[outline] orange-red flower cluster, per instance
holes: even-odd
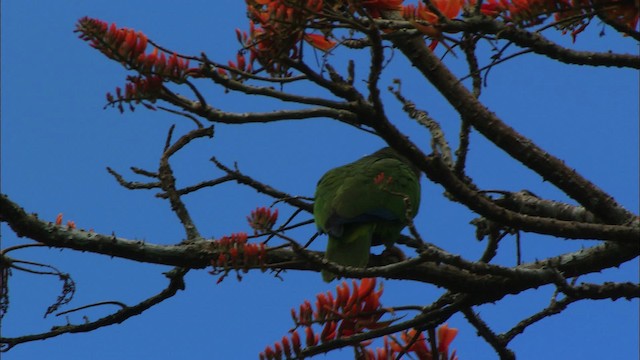
[[[335,295],[331,292],[321,293],[316,296],[315,308],[308,299],[300,306],[298,311],[292,308],[291,313],[296,326],[305,326],[306,347],[314,346],[325,342],[359,333],[367,329],[375,329],[388,326],[392,321],[378,321],[388,311],[382,307],[379,300],[383,290],[382,285],[376,292],[375,288],[376,278],[361,279],[360,283],[353,281],[352,290],[345,281],[337,286]],[[261,359],[281,359],[283,352],[286,359],[291,358],[291,354],[299,354],[301,350],[299,334],[293,329],[290,340],[284,336],[281,342],[276,342],[273,348],[269,346],[260,355]],[[315,334],[312,327],[314,323],[325,324],[320,334]]]
[[[410,4],[403,7],[402,11],[403,17],[412,23],[414,27],[426,35],[434,39],[429,46],[433,50],[437,45],[442,37],[441,32],[436,26],[439,22],[438,15],[428,9],[429,8],[420,1],[417,6]],[[461,10],[463,5],[463,0],[432,0],[431,4],[437,8],[444,17],[451,19],[457,17]],[[424,24],[416,21],[425,22],[429,24]]]
[[[403,17],[408,20],[421,20],[433,24],[438,24],[438,16],[427,8],[428,7],[421,2],[416,6],[410,4],[403,7]],[[457,17],[461,10],[463,5],[463,0],[432,0],[431,2],[446,18],[451,19]],[[428,35],[433,36],[438,34],[433,32],[435,31],[433,27],[414,23],[419,30]]]
[[[246,217],[250,227],[254,230],[254,234],[262,234],[270,231],[273,227],[277,220],[278,214],[278,209],[272,212],[270,208],[262,207],[252,210],[250,216]]]
[[[327,51],[333,47],[336,43],[323,36],[314,34],[307,34],[306,29],[310,24],[318,19],[323,7],[323,0],[302,0],[294,2],[286,0],[246,0],[248,12],[251,20],[249,34],[237,32],[239,39],[244,47],[250,51],[250,64],[257,60],[270,74],[281,75],[287,75],[287,67],[278,63],[278,59],[285,57],[292,59],[298,59],[300,42],[304,40],[320,50]]]
[[[111,93],[107,93],[106,96],[108,102],[107,106],[117,106],[120,112],[124,112],[123,103],[128,103],[130,111],[134,111],[134,103],[138,104],[142,103],[145,107],[151,110],[155,110],[155,107],[143,101],[146,100],[154,104],[162,88],[163,81],[161,77],[153,75],[147,77],[135,76],[129,76],[128,75],[124,93],[120,87],[116,87],[115,92],[115,96]]]
[[[326,35],[314,34],[304,34],[304,40],[311,45],[316,48],[325,52],[327,52],[333,48],[336,44],[336,42],[332,40],[328,39]]]
[[[439,327],[437,331],[438,337],[437,342],[438,340],[438,352],[448,355],[449,347],[451,343],[457,335],[459,329],[453,328],[449,328],[446,323]],[[455,354],[455,349],[452,355],[452,358]]]
[[[603,16],[609,20],[625,26],[630,30],[637,30],[640,14],[640,1],[619,1],[618,3],[607,6],[602,10]]]
[[[500,17],[506,22],[518,24],[524,26],[533,26],[541,23],[549,17],[551,13],[556,12],[568,11],[570,7],[569,1],[563,0],[485,0],[481,6],[481,10],[484,14],[489,16]],[[475,5],[475,1],[471,1],[472,5]]]
[[[527,27],[537,25],[541,23],[553,15],[555,21],[559,23],[558,28],[562,29],[565,33],[570,31],[575,41],[575,36],[584,30],[593,16],[593,11],[596,10],[599,14],[632,30],[637,26],[640,12],[640,2],[629,0],[610,1],[606,0],[485,0],[481,7],[483,13],[488,16],[501,17],[504,21]],[[472,5],[476,2],[471,0]]]
[[[287,336],[283,336],[281,342],[276,342],[273,347],[267,346],[263,352],[259,354],[259,359],[262,360],[283,359],[283,354],[285,359],[291,359],[300,354],[302,349],[300,337],[297,331],[292,331],[291,336],[291,341]],[[307,332],[307,343],[317,341],[317,335]],[[313,337],[310,341],[309,336]]]
[[[250,266],[260,265],[261,267],[266,261],[266,247],[264,243],[257,244],[253,243],[247,243],[247,234],[242,232],[226,236],[212,242],[212,248],[217,254],[211,261],[211,265],[215,269],[209,273],[215,274],[219,272],[215,271],[218,268],[222,268],[226,271],[232,269],[248,271]],[[219,282],[224,278],[222,277],[217,281]]]
[[[402,332],[399,340],[396,336],[390,340],[385,335],[383,347],[378,347],[375,351],[368,348],[364,354],[364,358],[368,360],[378,360],[395,359],[400,353],[413,354],[416,359],[423,360],[434,360],[439,359],[454,360],[458,360],[455,349],[449,356],[449,346],[459,331],[454,328],[449,328],[447,324],[444,324],[437,329],[437,346],[438,356],[434,356],[427,343],[427,339],[422,332],[418,332],[413,329]]]
[[[141,32],[125,28],[118,28],[114,23],[110,25],[103,21],[87,17],[83,17],[78,21],[75,32],[79,32],[81,39],[89,42],[91,46],[99,50],[108,57],[121,63],[126,66],[135,70],[144,75],[153,75],[176,81],[182,81],[187,75],[190,61],[178,56],[174,53],[170,54],[155,48],[150,54],[146,53],[148,42],[147,37]]]
[[[404,0],[365,0],[361,2],[362,6],[366,9],[370,16],[374,18],[378,18],[381,17],[381,11],[387,11],[402,10],[402,4]]]

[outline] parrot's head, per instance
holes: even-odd
[[[375,156],[382,158],[394,158],[399,160],[406,164],[411,168],[419,179],[421,175],[421,170],[405,157],[401,155],[396,151],[390,147],[385,147],[370,155]]]

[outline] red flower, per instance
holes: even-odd
[[[105,21],[84,17],[78,21],[75,32],[81,33],[80,38],[89,42],[91,46],[99,50],[108,57],[145,75],[154,75],[181,81],[186,77],[189,63],[174,53],[166,55],[163,51],[158,58],[158,49],[154,49],[150,55],[145,54],[148,42],[146,35],[128,28],[119,28],[113,23],[109,26]],[[169,63],[167,63],[167,55],[169,55]]]
[[[403,0],[362,0],[362,5],[369,13],[372,17],[377,18],[381,17],[381,11],[393,11],[400,10],[402,7]]]
[[[301,344],[299,335],[297,331],[293,331],[292,336],[291,334],[292,346],[293,350],[296,355],[300,354],[301,350]]]
[[[294,308],[290,311],[296,327],[291,332],[290,340],[286,337],[271,347],[274,354],[283,353],[288,360],[291,356],[291,350],[298,356],[302,350],[300,336],[295,329],[301,326],[305,327],[305,347],[317,346],[320,342],[326,343],[339,338],[346,337],[363,332],[367,329],[376,329],[389,326],[395,320],[383,321],[378,321],[388,310],[382,307],[379,300],[383,291],[382,286],[376,291],[376,278],[366,278],[359,282],[353,281],[352,290],[345,281],[336,287],[335,297],[331,292],[321,293],[316,296],[315,310],[312,306],[311,302],[307,300],[300,305],[298,314]],[[392,344],[385,340],[385,349],[377,354],[393,354]],[[365,354],[369,353],[363,348],[369,345],[372,341],[364,341],[359,344]],[[313,327],[317,324],[323,326],[320,334],[315,333]],[[419,349],[420,345],[415,345],[415,349]],[[424,340],[422,345],[426,347]]]
[[[249,225],[254,231],[255,235],[269,232],[277,220],[278,214],[278,209],[272,212],[271,209],[265,207],[261,207],[251,211],[251,214],[247,218]]]
[[[455,328],[449,328],[446,323],[441,326],[437,329],[438,345],[438,351],[441,353],[448,354],[448,350],[449,346],[456,336],[459,330]]]
[[[323,343],[332,340],[336,337],[336,333],[337,323],[334,321],[330,321],[325,324],[325,326],[321,334],[320,339],[321,339]]]
[[[291,356],[291,347],[289,339],[285,336],[284,335],[281,341],[284,353],[285,353],[286,358],[290,358]]]
[[[417,7],[413,5],[408,5],[403,8],[403,17],[409,20],[419,20],[434,24],[438,24],[438,16],[427,8],[421,1]],[[462,0],[432,0],[431,2],[447,19],[452,19],[458,16],[462,8],[463,2]],[[431,37],[436,37],[440,35],[440,31],[432,26],[416,23],[412,23],[416,28],[425,34]]]
[[[332,40],[327,39],[327,37],[323,35],[317,34],[304,34],[304,38],[309,44],[318,49],[326,52],[333,48],[336,44],[336,42]]]
[[[306,343],[307,347],[309,347],[317,345],[319,340],[319,336],[315,334],[314,335],[313,329],[309,326],[308,325],[305,329],[306,337]]]

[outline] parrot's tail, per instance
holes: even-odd
[[[343,235],[344,236],[338,237],[329,236],[325,258],[330,261],[341,265],[357,267],[365,267],[369,260],[372,236],[375,228],[375,224],[367,223],[345,225]],[[335,279],[336,275],[328,271],[322,270],[322,277],[325,282],[329,282]]]

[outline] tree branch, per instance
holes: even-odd
[[[453,21],[445,18],[436,26],[439,30],[449,33],[455,33],[462,32],[483,35],[492,35],[509,40],[522,48],[529,49],[533,52],[564,63],[569,64],[595,66],[603,66],[640,69],[640,57],[632,54],[620,54],[604,52],[577,51],[563,47],[549,40],[538,32],[531,32],[515,26],[482,16],[475,16]],[[378,26],[383,29],[393,29],[397,31],[386,35],[385,38],[394,42],[399,41],[405,41],[410,37],[423,37],[412,23],[398,16],[394,16],[392,12],[385,12],[386,19],[375,19]],[[368,21],[362,18],[361,22],[366,25]],[[634,37],[635,33],[629,33]]]
[[[472,308],[466,308],[461,311],[469,322],[471,324],[477,329],[479,335],[483,337],[488,344],[492,346],[501,359],[506,360],[515,360],[515,355],[512,350],[508,349],[506,346],[508,342],[506,342],[492,331],[488,325],[474,312]]]
[[[469,31],[484,34],[494,34],[500,38],[504,38],[511,41],[522,48],[530,48],[536,53],[569,64],[597,66],[605,66],[624,67],[640,69],[640,57],[629,54],[602,53],[585,51],[578,51],[565,48],[549,40],[537,32],[531,32],[515,26],[510,26],[494,19],[489,19],[483,16],[481,17],[472,17],[460,22],[455,22],[448,21],[443,30]]]
[[[140,314],[150,308],[175,295],[177,291],[185,288],[183,279],[188,270],[180,268],[175,268],[164,274],[170,280],[168,286],[159,293],[133,306],[128,306],[110,315],[101,318],[95,321],[77,325],[67,325],[54,327],[51,331],[44,333],[23,336],[12,338],[0,337],[0,347],[2,352],[6,352],[16,345],[28,342],[47,339],[67,333],[73,333],[88,332],[103,327],[115,324],[121,323],[132,317]]]
[[[281,110],[270,112],[257,112],[245,113],[227,112],[208,106],[202,106],[199,102],[191,100],[183,96],[171,93],[167,95],[166,91],[162,99],[186,111],[197,115],[212,122],[231,124],[264,123],[286,120],[304,120],[312,118],[330,118],[346,122],[355,122],[355,118],[351,112],[344,110],[340,110],[323,107],[291,110]]]
[[[564,162],[545,151],[507,125],[475,98],[458,80],[455,76],[429,49],[421,38],[405,39],[393,39],[394,45],[400,49],[411,62],[441,93],[461,115],[463,120],[467,121],[482,134],[512,157],[533,170],[580,203],[587,209],[608,222],[619,224],[628,222],[635,216],[616,203],[614,199],[572,169],[566,166]],[[400,15],[396,13],[384,13],[395,20]],[[415,153],[410,158],[418,157]]]
[[[218,168],[226,173],[229,177],[237,182],[237,183],[247,185],[261,193],[268,195],[276,199],[278,199],[295,207],[311,213],[313,212],[313,204],[300,200],[300,198],[286,193],[276,189],[266,184],[260,182],[242,173],[236,169],[234,170],[226,166],[220,162],[214,157],[210,159]]]

